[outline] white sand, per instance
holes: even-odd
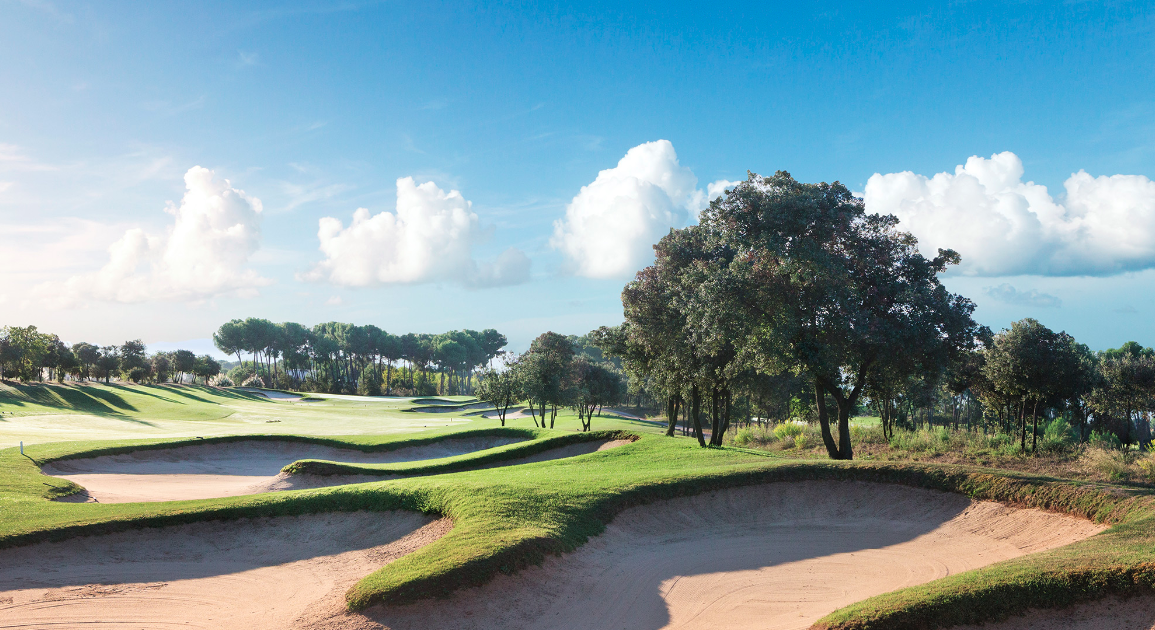
[[[446,599],[399,607],[378,607],[344,618],[342,628],[379,628],[382,624],[394,630],[437,628],[482,629],[578,629],[583,628],[660,629],[802,629],[833,610],[878,594],[1080,540],[1104,529],[1086,520],[1030,509],[1014,509],[992,502],[974,502],[960,495],[891,485],[845,482],[800,482],[728,490],[632,508],[617,516],[605,532],[574,552],[511,576],[500,576],[485,586],[459,592]]]
[[[332,627],[323,620],[342,613],[345,593],[356,581],[398,557],[432,542],[448,531],[449,523],[406,512],[362,512],[200,523],[175,527],[146,529],[28,546],[0,551],[0,628],[218,628],[252,630],[279,630],[300,626]]]
[[[210,498],[250,494],[301,487],[287,484],[280,472],[284,466],[301,459],[317,459],[353,463],[391,463],[448,457],[525,441],[521,438],[490,437],[449,439],[427,445],[373,453],[299,442],[250,440],[213,444],[199,444],[175,448],[144,450],[118,455],[50,462],[41,468],[45,474],[67,479],[85,488],[87,493],[66,500],[92,500],[104,503],[160,501]],[[357,482],[334,477],[328,485]],[[384,477],[365,476],[359,481],[378,481]]]

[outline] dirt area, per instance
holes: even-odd
[[[1155,597],[1136,597],[1128,599],[1109,597],[1101,600],[1058,610],[1032,610],[1023,615],[1013,617],[1003,621],[977,625],[955,626],[953,630],[1155,630]]]
[[[95,501],[105,503],[160,501],[212,498],[250,494],[310,486],[291,486],[280,472],[284,466],[301,459],[318,459],[354,463],[394,463],[448,457],[520,442],[523,438],[490,437],[450,439],[427,445],[373,453],[300,442],[249,440],[137,451],[126,454],[52,462],[42,467],[44,474],[68,479],[85,488],[87,493],[63,499],[69,501]],[[378,481],[382,477],[366,476],[362,481]],[[340,485],[338,477],[323,485]]]
[[[511,576],[500,576],[483,587],[458,592],[443,600],[399,607],[380,607],[345,617],[340,628],[390,628],[400,630],[446,627],[465,629],[624,628],[654,630],[661,628],[700,629],[716,628],[803,629],[828,612],[868,597],[1079,540],[1103,530],[1089,521],[1042,511],[1010,508],[997,503],[972,501],[960,495],[898,486],[850,482],[800,482],[727,490],[640,506],[624,511],[600,535],[574,552]]]
[[[451,523],[408,512],[359,512],[198,523],[174,527],[145,529],[0,550],[0,625],[6,628],[83,627],[148,629],[173,628],[242,628],[254,630],[331,626],[324,620],[342,616],[345,592],[359,579],[399,557],[435,541],[449,531]]]

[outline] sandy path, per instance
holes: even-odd
[[[991,502],[974,502],[960,495],[898,486],[847,482],[800,482],[723,491],[632,508],[618,515],[603,534],[573,552],[512,576],[501,576],[485,586],[456,593],[447,600],[401,607],[369,609],[367,616],[351,616],[342,627],[405,630],[444,627],[465,629],[608,628],[637,630],[734,628],[802,629],[831,611],[867,597],[1079,540],[1103,529],[1088,521],[1040,511],[1013,509]]]
[[[952,630],[1155,630],[1155,597],[1138,596],[1128,599],[1108,597],[1098,601],[1057,610],[1032,610],[1025,614],[1002,621],[978,625],[955,626]]]
[[[29,546],[0,551],[0,628],[130,628],[135,629],[190,628],[243,628],[247,630],[279,629],[306,626],[340,613],[346,590],[356,581],[394,559],[430,543],[448,531],[450,523],[407,512],[360,512],[200,523],[168,528],[145,529]]]
[[[524,441],[524,438],[492,438],[449,439],[427,445],[373,453],[299,442],[249,440],[215,444],[200,444],[167,449],[142,450],[126,454],[51,462],[41,468],[45,474],[68,479],[88,490],[86,494],[65,498],[74,501],[93,500],[104,503],[163,501],[225,497],[287,489],[280,474],[282,467],[301,459],[318,459],[355,463],[390,463],[449,457]]]

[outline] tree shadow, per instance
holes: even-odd
[[[160,528],[145,528],[0,550],[0,566],[5,566],[0,578],[0,591],[33,588],[57,588],[97,583],[105,585],[144,582],[163,582],[220,576],[392,543],[433,520],[415,513],[385,514],[356,514],[330,513],[310,516],[210,521]],[[5,619],[11,621],[20,611],[5,607]]]
[[[215,401],[207,399],[190,392],[189,390],[197,390],[203,393],[210,393],[214,396],[241,400],[260,401],[268,402],[270,400],[266,397],[257,395],[242,395],[240,393],[221,388],[209,388],[203,386],[178,384],[164,385],[166,390],[174,394],[200,402],[211,404],[220,404]]]
[[[137,411],[139,410],[117,393],[80,384],[50,384],[46,383],[30,384],[8,383],[14,392],[0,392],[0,401],[15,406],[26,406],[31,403],[96,414],[118,414],[125,411]]]
[[[688,604],[703,627],[721,627],[734,606],[750,601],[792,597],[792,593],[776,592],[773,585],[758,583],[765,570],[779,569],[779,584],[793,582],[799,589],[799,601],[822,602],[825,595],[831,599],[830,611],[851,602],[837,602],[841,587],[812,564],[788,568],[783,565],[889,547],[921,537],[964,512],[971,502],[964,497],[951,495],[920,511],[908,502],[899,510],[874,510],[869,496],[851,499],[853,510],[836,504],[842,493],[808,498],[790,492],[785,501],[756,502],[766,497],[740,489],[704,504],[695,497],[652,505],[658,512],[650,517],[631,515],[619,528],[613,523],[604,538],[595,538],[586,547],[510,576],[500,575],[479,589],[457,592],[434,606],[378,606],[363,612],[369,619],[395,630],[454,626],[454,619],[468,619],[471,627],[576,629],[610,627],[655,630],[675,623],[667,598],[675,589],[698,583],[708,592],[693,591]],[[837,558],[838,572],[852,579],[870,580],[872,569],[860,569],[844,556]],[[746,572],[735,578],[743,586],[716,587],[735,572]],[[676,602],[686,595],[685,590],[672,594]],[[728,600],[724,589],[737,588]],[[539,584],[551,585],[543,593]]]
[[[147,396],[171,403],[176,404],[186,404],[180,401],[153,393],[147,390],[157,388],[157,386],[141,384],[130,387],[120,384],[115,384],[109,383],[106,387],[120,390],[126,392]]]

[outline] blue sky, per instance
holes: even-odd
[[[997,329],[1029,315],[1101,349],[1132,339],[1154,345],[1155,249],[1155,5],[1149,2],[765,3],[624,3],[552,5],[525,3],[143,3],[0,1],[0,324],[37,325],[73,342],[115,343],[138,336],[157,349],[179,344],[207,350],[206,339],[223,320],[254,315],[309,324],[331,320],[374,323],[392,332],[498,327],[519,350],[544,329],[576,334],[621,320],[620,291],[660,231],[691,222],[704,197],[747,173],[785,169],[803,181],[838,180],[867,195],[868,210],[895,212],[925,245],[946,243],[965,255],[947,285],[977,301],[977,319]]]

